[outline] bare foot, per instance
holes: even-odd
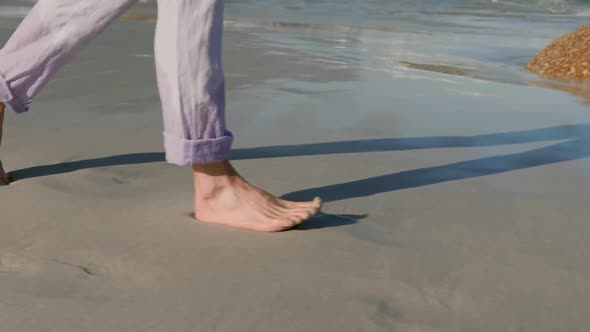
[[[232,227],[265,232],[276,232],[288,230],[315,216],[322,209],[322,201],[318,198],[309,202],[291,202],[276,197],[247,183],[236,171],[229,161],[211,164],[193,164],[195,187],[195,218],[203,222],[221,224]]]
[[[5,173],[1,160],[0,162],[0,186],[3,185],[9,185],[11,182],[11,178]]]
[[[11,181],[11,180],[4,170],[1,160],[0,161],[0,185],[8,185]],[[4,104],[0,102],[0,144],[1,146],[2,138],[2,133],[3,127],[4,115],[5,105]]]

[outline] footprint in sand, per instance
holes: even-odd
[[[45,186],[63,193],[84,194],[84,193],[93,194],[116,193],[120,193],[123,186],[131,186],[137,183],[140,176],[137,170],[132,171],[123,167],[106,167],[102,168],[92,168],[77,170],[65,173],[60,176],[55,176],[47,177],[42,180]]]
[[[30,273],[34,272],[38,269],[38,265],[31,259],[24,256],[11,253],[2,253],[0,256],[0,273],[13,273],[17,272],[24,273]]]

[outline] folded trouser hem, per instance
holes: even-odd
[[[0,101],[10,107],[14,111],[18,113],[22,113],[28,111],[30,102],[23,102],[14,97],[11,90],[6,81],[2,75],[0,75]]]
[[[217,138],[190,140],[178,137],[170,134],[164,133],[164,145],[166,153],[166,161],[169,163],[182,166],[196,164],[203,164],[223,161],[229,159],[230,151],[233,140],[232,134],[227,130],[225,135]]]

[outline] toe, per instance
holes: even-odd
[[[272,229],[276,232],[279,231],[283,231],[291,229],[297,225],[298,224],[297,219],[298,218],[291,217],[293,218],[278,219],[274,220]]]
[[[289,218],[284,224],[286,228],[284,229],[291,229],[296,226],[300,223],[299,218]]]
[[[278,204],[271,207],[269,207],[269,211],[268,212],[269,216],[274,216],[275,218],[279,218],[293,216],[305,213],[305,212],[313,209],[311,206],[305,207],[288,208]]]
[[[296,217],[291,217],[283,215],[283,216],[261,218],[257,225],[257,230],[265,232],[279,232],[287,230],[292,228],[297,225]]]
[[[293,228],[296,227],[306,221],[308,219],[304,219],[300,217],[292,217],[293,221],[294,221],[294,225]]]
[[[319,212],[318,208],[315,208],[311,206],[303,208],[284,208],[279,206],[275,206],[272,210],[275,218],[290,218],[295,217],[299,218],[303,220],[307,220],[313,217]]]
[[[322,203],[321,199],[317,198],[312,202],[312,205],[305,208],[284,209],[284,213],[291,216],[295,216],[300,218],[304,221],[312,218],[320,212],[322,207]]]
[[[295,209],[302,208],[304,209],[313,206],[313,202],[312,201],[306,202],[297,202],[284,200],[280,199],[279,202],[280,203],[282,207],[289,209]]]
[[[322,206],[321,202],[320,205],[312,208],[312,210],[311,208],[312,217],[317,215],[321,212]]]
[[[312,205],[313,207],[318,209],[318,212],[323,207],[323,203],[320,197],[317,197],[313,200]]]
[[[279,199],[279,203],[284,207],[289,209],[306,208],[317,208],[321,210],[323,203],[321,199],[322,198],[316,197],[313,201],[303,202],[298,202],[290,201]]]
[[[310,210],[310,215],[311,213],[310,219],[318,215],[320,211],[319,209],[315,208],[314,208]]]
[[[298,218],[302,220],[307,220],[313,217],[313,211],[310,209],[301,209],[303,210],[299,210],[291,211],[289,215],[291,217]]]

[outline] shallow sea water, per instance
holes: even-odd
[[[311,56],[313,60],[329,66],[347,67],[354,69],[386,72],[396,78],[446,81],[450,84],[460,77],[510,84],[547,86],[583,95],[588,101],[590,93],[582,86],[572,86],[543,81],[525,72],[524,67],[538,52],[554,39],[590,21],[590,1],[577,0],[447,0],[443,1],[429,0],[416,1],[382,0],[357,1],[351,0],[284,0],[280,1],[260,0],[226,0],[226,29],[256,33],[256,47],[279,48],[286,53],[303,52]],[[0,6],[0,20],[23,17],[35,0],[3,0]],[[129,20],[154,21],[156,16],[155,0],[144,0],[122,18]]]

